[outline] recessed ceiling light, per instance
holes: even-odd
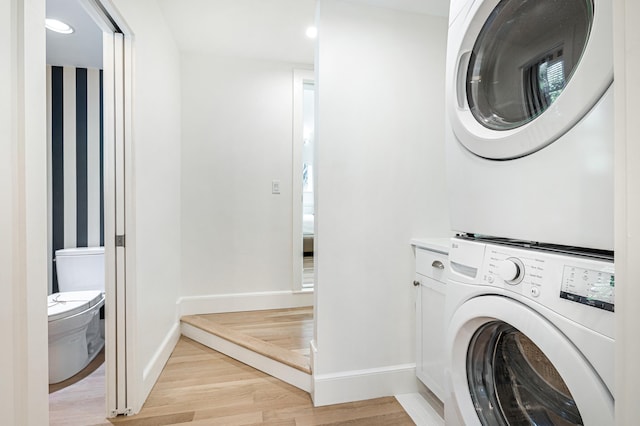
[[[306,29],[306,36],[312,39],[314,39],[317,37],[318,31],[316,27],[315,26],[311,26]]]
[[[50,30],[60,33],[65,34],[70,34],[74,32],[74,29],[69,25],[59,20],[47,18],[45,21],[45,27]]]

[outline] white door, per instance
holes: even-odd
[[[461,8],[457,16],[452,16],[450,27],[448,67],[449,71],[448,91],[451,123],[458,140],[471,152],[483,158],[503,160],[521,157],[541,149],[559,138],[592,109],[613,81],[612,44],[612,3],[605,0],[575,0],[567,1],[545,0],[487,0],[483,1],[467,1],[463,7],[453,5],[452,13]]]
[[[551,323],[527,306],[506,297],[488,295],[475,298],[464,303],[455,313],[449,327],[449,350],[452,356],[450,365],[451,383],[459,413],[465,425],[505,425],[524,424],[557,425],[614,425],[614,399],[601,379],[575,345]]]

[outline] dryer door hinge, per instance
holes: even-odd
[[[125,235],[116,235],[115,240],[115,246],[118,247],[125,247]]]

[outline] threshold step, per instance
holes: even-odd
[[[199,315],[190,315],[181,317],[182,323],[190,325],[208,333],[216,336],[254,352],[298,370],[307,374],[311,374],[311,369],[309,363],[309,359],[305,356],[295,352],[280,347],[270,343],[235,330],[227,326],[217,323]]]

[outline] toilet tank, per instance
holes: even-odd
[[[58,281],[59,292],[93,290],[97,290],[104,291],[104,282],[105,278],[104,265],[104,247],[83,247],[79,248],[69,248],[56,251],[56,270]]]

